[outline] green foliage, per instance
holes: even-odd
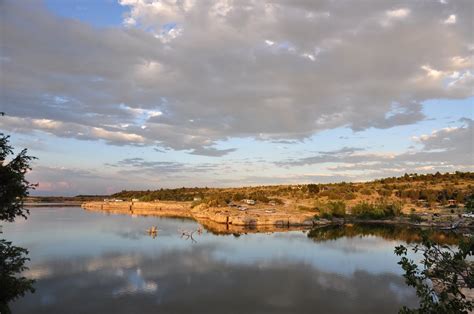
[[[320,217],[325,219],[332,220],[333,217],[331,213],[329,212],[325,212],[324,210],[322,213],[321,211]]]
[[[425,182],[429,181],[434,183],[441,182],[445,182],[456,179],[474,179],[474,173],[468,172],[463,172],[457,171],[454,173],[450,173],[440,174],[439,172],[435,174],[423,174],[425,175],[415,173],[411,174],[406,174],[401,177],[393,177],[377,180],[374,182],[379,182],[384,184],[389,183],[415,182]]]
[[[9,143],[9,137],[0,133],[0,220],[11,222],[18,216],[26,218],[29,213],[23,206],[24,200],[28,195],[28,190],[34,187],[25,178],[26,173],[30,169],[30,163],[34,157],[28,156],[26,149],[22,151],[7,162],[7,158],[14,154],[13,148]],[[33,280],[28,279],[17,275],[28,268],[24,265],[29,259],[25,256],[29,253],[26,249],[14,246],[9,242],[0,238],[0,313],[10,313],[8,303],[23,295],[28,292],[33,292]]]
[[[307,185],[308,193],[312,194],[316,194],[319,193],[320,190],[319,185],[315,184],[309,184]]]
[[[217,197],[218,198],[214,198],[207,201],[207,205],[211,207],[222,207],[227,206],[228,202],[226,199]]]
[[[474,194],[471,194],[467,199],[467,200],[465,204],[465,210],[468,212],[474,212]]]
[[[25,179],[25,175],[28,170],[31,170],[30,163],[34,157],[28,156],[26,149],[22,150],[19,154],[15,156],[8,162],[7,158],[13,155],[13,148],[9,144],[9,136],[6,136],[0,133],[0,216],[0,220],[12,222],[18,216],[26,217],[28,210],[23,207],[24,198],[29,194],[28,190],[35,187]]]
[[[332,217],[341,218],[345,216],[346,214],[346,205],[344,201],[331,201],[327,203],[318,204],[316,208],[318,209],[322,218],[331,219]]]
[[[467,313],[473,310],[474,306],[474,302],[466,297],[461,290],[464,287],[470,289],[474,288],[474,278],[472,257],[474,254],[474,239],[470,237],[467,241],[461,240],[457,250],[453,250],[451,246],[439,244],[429,239],[428,235],[424,233],[422,243],[414,246],[412,251],[423,253],[423,258],[419,265],[407,258],[407,248],[402,245],[396,247],[395,252],[398,256],[402,256],[399,264],[405,272],[404,276],[407,284],[415,288],[420,301],[419,308],[415,309],[410,309],[404,306],[399,313]]]
[[[411,213],[409,216],[409,220],[414,223],[421,223],[423,221],[422,217],[414,213]]]
[[[400,215],[401,211],[401,204],[397,203],[380,202],[374,204],[366,202],[361,202],[352,207],[352,214],[362,219],[381,219],[392,218]]]
[[[255,200],[259,202],[263,202],[267,203],[270,199],[267,197],[263,191],[258,190],[250,193],[248,198],[254,200]]]
[[[443,204],[452,198],[462,204],[469,199],[465,196],[474,193],[473,185],[463,184],[474,180],[474,173],[468,172],[425,175],[411,174],[397,178],[388,178],[365,183],[339,183],[320,185],[320,184],[249,187],[235,188],[192,188],[161,189],[150,191],[122,191],[111,196],[115,198],[127,200],[137,198],[143,201],[152,201],[156,200],[169,201],[193,201],[195,197],[211,200],[221,198],[222,194],[226,194],[225,198],[231,201],[238,202],[244,199],[253,199],[261,203],[266,203],[276,198],[309,199],[319,199],[326,196],[329,200],[352,200],[363,195],[372,195],[376,194],[384,198],[391,199],[396,197],[414,202],[421,201],[428,207],[437,202]],[[461,186],[454,184],[462,181]]]
[[[35,280],[28,279],[22,276],[18,276],[18,274],[28,269],[25,265],[29,258],[25,257],[29,252],[24,248],[13,246],[12,243],[0,238],[0,281],[1,285],[0,294],[0,313],[9,313],[8,303],[24,295],[28,292],[34,292],[33,284]]]
[[[346,214],[346,206],[345,202],[341,201],[336,201],[332,202],[329,202],[327,205],[329,212],[335,217],[344,217]]]
[[[246,195],[242,193],[238,192],[234,194],[233,193],[232,200],[235,201],[243,201],[241,200],[246,199]]]

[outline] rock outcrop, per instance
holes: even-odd
[[[191,203],[187,202],[170,202],[160,201],[158,202],[91,202],[83,203],[82,207],[87,210],[96,211],[104,211],[109,213],[152,216],[192,218],[199,222],[204,226],[219,233],[239,233],[251,229],[259,230],[262,232],[286,229],[291,228],[301,229],[301,227],[311,227],[318,223],[314,219],[314,213],[285,208],[278,209],[248,208],[244,211],[234,207],[209,207],[205,205],[199,205],[191,208]]]

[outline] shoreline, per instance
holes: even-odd
[[[392,219],[377,220],[371,219],[359,219],[355,217],[337,218],[331,220],[316,218],[315,213],[289,208],[280,208],[271,210],[266,210],[259,208],[250,208],[244,211],[229,207],[209,207],[200,205],[192,207],[190,202],[159,201],[151,202],[99,202],[95,201],[82,203],[81,207],[85,210],[118,214],[183,218],[193,219],[205,227],[220,233],[266,232],[294,230],[304,230],[319,226],[340,225],[358,223],[400,225],[405,225],[414,227],[443,229],[451,227],[451,222],[427,222],[417,223],[409,221],[407,217],[396,217]],[[456,229],[470,229],[474,227],[471,220],[461,219]]]

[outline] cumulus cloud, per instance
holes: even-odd
[[[467,0],[454,3],[368,0],[358,2],[308,1],[256,1],[246,0],[194,1],[120,0],[120,4],[129,9],[121,27],[96,28],[79,21],[56,17],[38,2],[5,0],[1,2],[2,24],[0,47],[2,109],[12,118],[0,120],[1,129],[23,132],[42,131],[59,136],[91,140],[102,140],[115,145],[152,145],[211,156],[221,156],[234,150],[216,148],[217,141],[235,137],[250,137],[271,140],[300,140],[321,131],[346,126],[358,131],[373,127],[384,128],[414,123],[424,118],[421,103],[434,98],[459,99],[473,96],[472,53],[472,2]]]

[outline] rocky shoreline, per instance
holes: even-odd
[[[192,207],[190,202],[157,201],[153,202],[99,202],[85,202],[80,206],[86,210],[111,213],[145,216],[172,217],[194,219],[208,229],[220,233],[266,232],[296,230],[302,230],[320,226],[349,223],[359,223],[402,224],[419,227],[442,228],[448,228],[452,225],[448,222],[429,222],[415,223],[404,217],[387,220],[362,220],[351,217],[329,220],[316,218],[314,213],[291,208],[281,208],[270,210],[258,208],[250,208],[244,211],[229,207],[210,207],[203,205]],[[474,224],[469,220],[462,220],[456,228],[472,228]]]
[[[147,216],[169,217],[190,218],[195,220],[207,228],[220,233],[240,233],[250,229],[261,232],[280,230],[310,228],[316,225],[323,225],[330,224],[333,222],[322,220],[318,220],[314,218],[314,213],[297,211],[293,209],[275,210],[271,211],[257,208],[250,208],[245,211],[241,211],[235,208],[225,207],[209,207],[201,205],[191,207],[191,202],[173,202],[161,201],[159,202],[86,202],[80,206],[86,210],[105,212],[117,214],[123,214]]]

